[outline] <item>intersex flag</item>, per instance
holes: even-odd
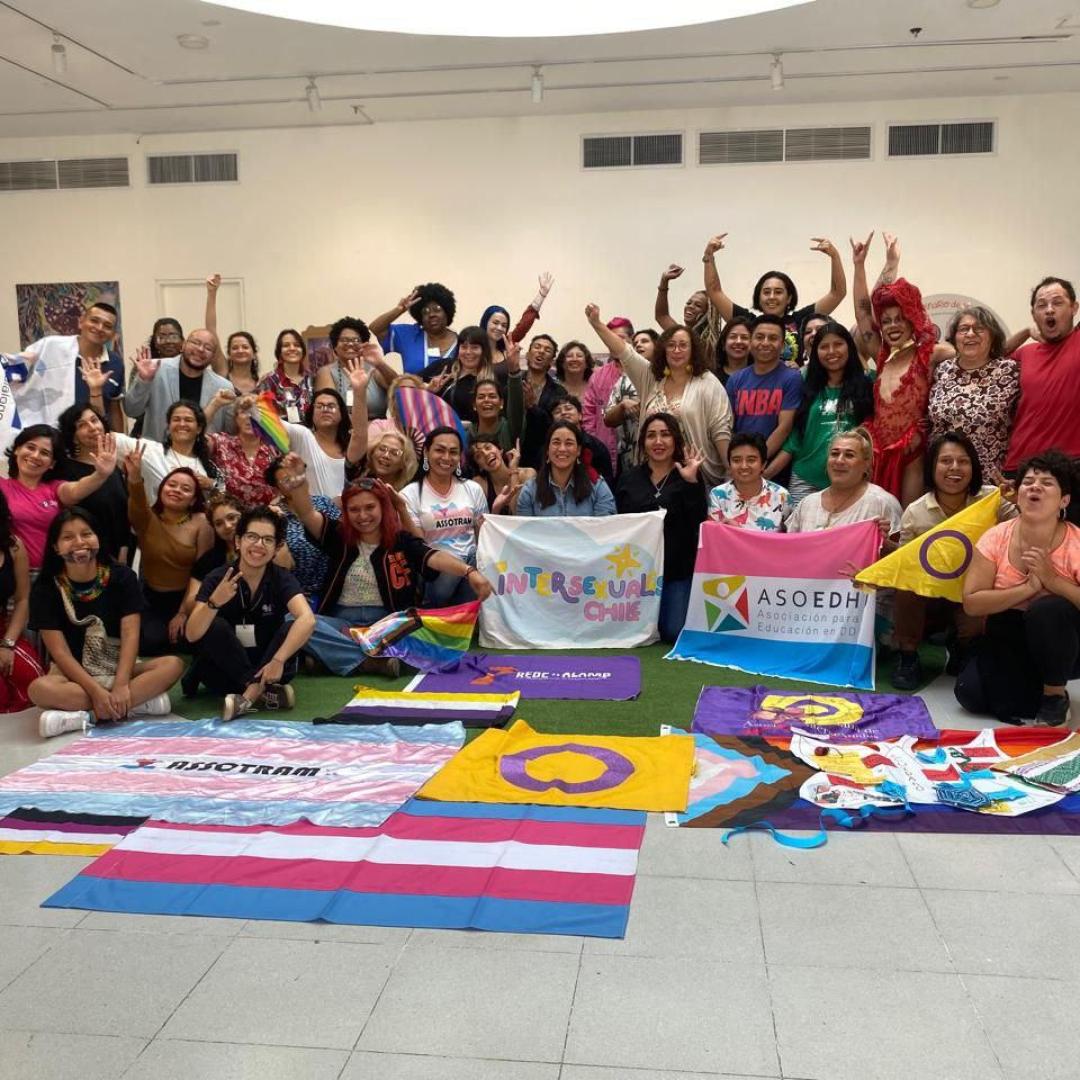
[[[851,566],[864,567],[874,559],[881,542],[876,522],[868,521],[818,532],[777,535],[710,522],[702,525],[686,624],[668,658],[701,662],[758,674],[864,689],[874,689],[874,595],[858,591],[849,576]]]
[[[462,422],[451,406],[439,396],[427,390],[409,386],[398,387],[394,397],[399,421],[402,428],[407,431],[413,429],[422,433],[426,436],[433,430],[439,427],[449,427],[458,431],[463,446],[467,445],[467,436]]]
[[[349,627],[349,635],[368,655],[396,658],[421,671],[439,671],[455,669],[468,649],[481,605],[477,600],[458,605],[436,609],[408,609],[390,614],[369,627]]]
[[[856,582],[876,587],[900,589],[927,597],[947,599],[957,603],[962,602],[964,577],[971,563],[976,542],[991,527],[998,523],[998,512],[1002,497],[999,491],[995,490],[856,574]]]

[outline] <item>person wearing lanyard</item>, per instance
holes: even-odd
[[[294,575],[271,563],[286,536],[284,519],[265,506],[246,510],[237,526],[237,563],[211,571],[202,583],[185,629],[195,655],[194,665],[184,677],[184,691],[194,693],[200,683],[225,696],[221,718],[227,722],[255,710],[260,701],[268,711],[294,707],[296,694],[289,684],[297,670],[297,655],[314,630],[315,617]]]
[[[275,343],[274,352],[277,363],[275,368],[261,380],[256,388],[256,393],[261,394],[269,392],[273,396],[280,415],[291,423],[299,424],[304,413],[310,404],[313,390],[306,343],[298,330],[288,328],[280,332]]]
[[[381,349],[367,347],[372,339],[371,331],[362,320],[346,317],[334,323],[330,328],[329,337],[335,360],[319,369],[313,384],[315,392],[326,389],[335,389],[346,402],[347,408],[352,409],[353,395],[348,372],[358,358],[362,361],[366,370],[370,369],[375,377],[369,380],[367,387],[367,404],[369,417],[382,417],[386,415],[387,401],[387,389],[398,373],[385,364]]]

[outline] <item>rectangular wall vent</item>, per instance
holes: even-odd
[[[35,161],[0,161],[0,191],[9,192],[36,190],[48,190],[57,188],[57,172],[55,160],[39,160]]]
[[[976,121],[897,125],[890,125],[888,136],[888,156],[901,157],[985,153],[994,153],[995,125],[994,121]]]
[[[871,156],[871,126],[852,127],[838,127],[789,129],[785,131],[785,161],[811,161],[868,160]]]
[[[582,140],[582,160],[584,169],[616,168],[681,165],[683,152],[682,133],[662,133],[656,134],[605,136],[585,136]]]
[[[699,133],[699,150],[698,159],[700,165],[774,162],[782,162],[784,151],[784,132],[778,129],[770,130],[720,131]]]
[[[68,159],[58,161],[58,186],[62,189],[79,189],[130,186],[129,173],[129,163],[126,157]]]
[[[150,185],[234,182],[238,181],[238,155],[234,153],[205,153],[199,154],[147,155],[148,181]]]

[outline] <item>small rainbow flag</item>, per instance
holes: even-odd
[[[395,393],[395,402],[401,427],[405,430],[415,429],[426,436],[435,428],[445,426],[457,430],[461,438],[463,447],[467,445],[467,436],[461,420],[451,406],[441,398],[428,390],[403,385]]]
[[[289,454],[290,444],[288,433],[280,417],[273,394],[267,391],[258,396],[249,413],[254,430],[260,438],[282,454]]]
[[[409,609],[391,614],[369,627],[351,627],[348,633],[370,656],[395,657],[421,671],[443,671],[456,669],[468,649],[479,613],[480,601],[471,602],[441,609]]]

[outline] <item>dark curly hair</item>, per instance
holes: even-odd
[[[367,343],[372,336],[366,323],[359,319],[351,317],[342,317],[332,324],[329,333],[330,344],[332,349],[336,348],[341,334],[347,329],[352,329],[357,333],[363,343]]]
[[[452,324],[456,313],[456,302],[454,294],[444,284],[432,282],[416,286],[415,291],[419,294],[417,299],[408,309],[410,315],[417,323],[421,323],[421,313],[424,306],[431,301],[437,303],[445,311],[448,326]]]
[[[563,381],[565,377],[565,358],[568,351],[573,348],[577,348],[583,352],[585,360],[584,380],[587,382],[591,376],[594,366],[594,359],[588,347],[580,341],[572,340],[562,346],[558,353],[555,362],[556,375],[559,381]]]
[[[1018,487],[1026,474],[1032,471],[1048,473],[1055,479],[1064,495],[1074,496],[1079,485],[1080,462],[1057,449],[1050,449],[1029,457],[1017,467],[1015,479]]]
[[[76,431],[78,423],[86,411],[92,412],[102,424],[107,433],[110,429],[108,418],[87,402],[73,404],[65,409],[60,415],[57,421],[63,452],[68,459],[76,457],[78,449],[76,443]]]
[[[175,411],[182,407],[191,411],[196,421],[197,433],[193,443],[191,456],[195,457],[203,467],[208,477],[216,480],[220,474],[216,464],[212,459],[206,433],[207,423],[204,411],[199,403],[186,399],[178,399],[170,404],[165,415],[165,432],[162,437],[161,442],[164,449],[169,450],[172,445],[171,435],[168,430],[169,424]]]
[[[665,330],[660,336],[650,366],[654,378],[658,381],[663,379],[667,363],[666,354],[667,346],[676,332],[683,331],[689,335],[691,346],[690,364],[692,377],[700,376],[709,370],[705,346],[697,335],[689,328],[681,324],[677,324]]]

